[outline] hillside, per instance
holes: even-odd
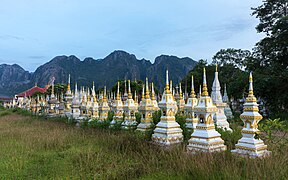
[[[168,67],[170,73],[170,77],[174,83],[177,83],[198,63],[189,57],[181,58],[174,56],[163,55],[156,57],[155,62],[152,64],[149,60],[141,59],[142,60],[137,59],[135,55],[122,51],[114,51],[103,59],[96,60],[92,58],[86,58],[82,61],[73,55],[69,56],[57,56],[50,61],[38,67],[34,73],[30,73],[26,71],[18,65],[12,65],[13,66],[6,65],[2,70],[5,74],[2,73],[0,68],[0,85],[1,83],[0,94],[12,95],[21,91],[25,88],[37,84],[42,87],[46,85],[53,76],[56,78],[55,83],[66,83],[68,78],[68,74],[71,74],[71,79],[73,85],[75,81],[81,86],[91,86],[92,81],[95,81],[96,87],[102,87],[105,85],[109,88],[113,86],[117,80],[124,79],[138,79],[143,80],[147,77],[153,80],[156,86],[160,88],[164,88],[165,78],[165,71]],[[13,76],[7,76],[7,71],[12,72]],[[19,86],[14,85],[16,82]],[[17,68],[11,68],[17,66]]]

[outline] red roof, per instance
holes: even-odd
[[[45,88],[41,88],[37,86],[35,86],[23,92],[16,95],[17,96],[19,97],[32,96],[34,93],[39,92],[43,93],[46,92],[47,89]]]

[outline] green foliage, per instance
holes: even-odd
[[[135,114],[136,121],[139,123],[141,122],[141,113],[137,112]]]
[[[276,118],[278,119],[268,119],[264,120],[259,123],[259,130],[263,132],[264,134],[264,138],[271,143],[278,144],[279,144],[283,143],[287,145],[288,141],[286,137],[286,135],[288,132],[288,128],[287,121],[281,121],[280,118]]]
[[[181,129],[183,130],[184,142],[186,142],[186,144],[191,137],[191,133],[193,133],[187,129],[186,126],[186,117],[184,116],[182,116],[178,114],[176,114],[176,122],[178,122],[178,125],[179,123]]]
[[[26,110],[19,108],[14,108],[10,110],[14,113],[20,114],[18,115],[31,116],[32,114],[32,113]]]
[[[39,121],[39,117],[17,115],[13,114],[0,118],[1,127],[5,127],[0,133],[1,150],[0,155],[1,159],[0,164],[0,178],[3,179],[232,179],[248,179],[252,177],[255,179],[282,179],[286,177],[288,169],[285,165],[288,159],[287,151],[288,147],[275,148],[275,144],[269,144],[268,148],[273,152],[271,157],[263,159],[249,159],[231,155],[230,151],[210,154],[208,153],[197,153],[192,155],[186,152],[185,146],[177,146],[166,149],[148,142],[144,134],[140,134],[127,131],[116,131],[108,129],[96,128],[89,128],[85,129],[79,128],[55,121]],[[235,130],[232,124],[234,132],[231,134],[221,132],[223,138],[232,143]],[[183,122],[183,118],[179,117],[179,122]],[[233,147],[228,144],[228,148]]]
[[[59,94],[57,95],[64,94],[65,94],[67,90],[67,84],[55,84],[54,87],[54,94]],[[52,90],[52,86],[51,86],[47,89],[46,94],[51,95]]]
[[[159,121],[160,123],[161,114],[162,116],[161,110],[157,110],[159,111],[155,111],[152,115],[152,117],[154,125],[156,125]]]
[[[103,129],[108,129],[110,124],[110,121],[103,121],[93,120],[88,123],[88,127],[96,128]]]
[[[110,123],[113,119],[114,113],[113,111],[109,111],[108,114],[108,118],[107,119]]]
[[[233,65],[233,66],[238,68],[241,69],[245,67],[248,60],[251,56],[251,52],[248,50],[237,49],[231,48],[227,48],[229,49],[222,49],[216,53],[213,57],[213,61],[212,62],[213,64],[217,64],[220,66],[229,65]]]
[[[228,150],[235,149],[235,145],[242,136],[241,133],[242,126],[241,128],[238,124],[239,123],[232,123],[234,122],[230,123],[230,127],[233,131],[234,132],[224,130],[221,128],[216,128],[217,131],[221,134],[221,138],[225,141],[225,145],[227,145],[227,148]]]

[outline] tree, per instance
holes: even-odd
[[[250,51],[248,50],[237,49],[231,48],[227,48],[229,49],[222,49],[215,54],[212,59],[213,59],[212,63],[214,64],[218,64],[220,66],[230,64],[241,69],[245,68],[248,60],[252,55]]]
[[[256,8],[252,8],[253,11],[252,15],[255,15],[260,21],[256,27],[257,33],[265,33],[267,36],[257,43],[254,49],[254,54],[257,58],[253,59],[250,63],[253,65],[248,67],[250,70],[254,70],[256,75],[260,78],[259,80],[259,92],[261,95],[261,97],[265,99],[269,107],[271,112],[275,114],[281,113],[288,114],[288,95],[287,91],[288,87],[288,83],[286,83],[288,80],[288,4],[287,0],[266,0],[263,4]],[[258,85],[256,85],[255,90],[257,87]]]

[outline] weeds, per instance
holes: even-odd
[[[285,179],[288,171],[287,163],[288,159],[288,146],[279,147],[272,143],[268,143],[268,147],[272,152],[272,156],[264,159],[254,159],[244,158],[233,155],[228,151],[217,153],[203,153],[191,154],[187,153],[185,144],[165,149],[150,143],[148,140],[152,133],[136,133],[129,131],[116,131],[107,127],[107,124],[89,123],[87,127],[91,126],[92,128],[77,128],[64,123],[62,119],[50,121],[39,121],[44,117],[34,117],[18,114],[18,112],[9,114],[0,117],[0,179],[133,179],[137,178],[142,179]],[[234,145],[241,136],[240,132],[241,128],[237,123],[230,123],[234,133],[230,133],[219,130],[229,149],[233,148]],[[183,128],[184,120],[177,116],[177,120]]]

